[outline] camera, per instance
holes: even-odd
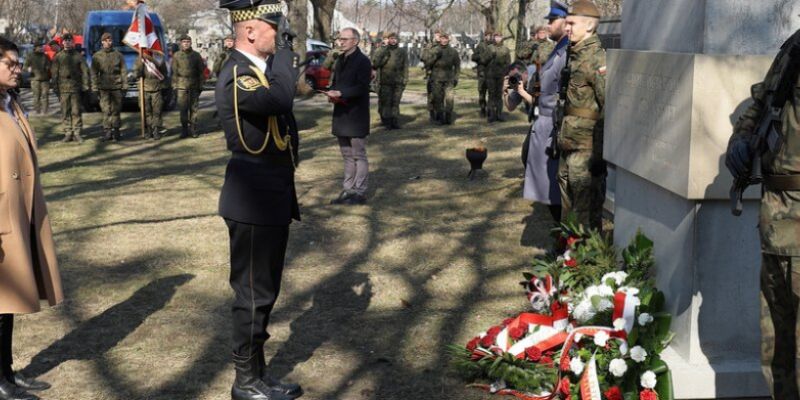
[[[522,80],[522,77],[520,73],[515,73],[513,74],[508,76],[508,89],[515,90],[516,90]]]

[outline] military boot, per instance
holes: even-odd
[[[161,136],[157,127],[154,127],[151,132],[151,135],[152,139],[156,140],[160,140]]]
[[[430,122],[435,122],[436,120],[435,112],[432,110],[430,110],[429,113],[429,118]]]
[[[487,117],[486,107],[481,107],[480,110],[479,114],[481,118],[483,118]]]
[[[181,134],[179,137],[180,139],[184,139],[189,137],[188,126],[186,125],[182,125],[182,129]]]
[[[444,114],[443,123],[447,125],[451,125],[453,122],[452,112],[445,112]]]
[[[39,400],[38,396],[31,394],[10,382],[4,378],[0,378],[0,400]]]
[[[258,356],[254,355],[248,358],[234,354],[233,358],[236,375],[231,391],[232,400],[292,400],[293,398],[274,390],[261,380],[261,375],[260,360]]]
[[[83,139],[81,136],[81,135],[79,131],[74,133],[74,140],[80,144],[81,143],[83,143]]]
[[[112,131],[108,129],[104,129],[104,134],[102,138],[101,137],[101,141],[106,142],[113,140]]]
[[[195,124],[190,124],[189,128],[191,133],[192,138],[197,138],[199,137],[199,133],[197,129]]]
[[[118,128],[114,128],[112,132],[112,138],[114,142],[119,141],[122,139],[122,135],[120,129]]]
[[[71,132],[67,133],[65,133],[65,135],[63,139],[62,138],[62,142],[66,143],[71,141],[73,140],[73,136]]]
[[[269,375],[266,370],[266,364],[262,347],[261,351],[257,351],[257,356],[259,360],[261,381],[263,382],[274,391],[281,393],[292,399],[295,399],[303,395],[303,391],[300,385],[289,383],[283,383]]]
[[[395,117],[391,119],[390,126],[391,129],[400,129],[398,118]]]

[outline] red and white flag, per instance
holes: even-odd
[[[155,30],[153,22],[148,13],[144,2],[140,2],[135,9],[131,24],[122,42],[137,50],[142,49],[144,53],[163,53],[162,45]]]

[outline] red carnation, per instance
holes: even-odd
[[[518,327],[511,328],[509,331],[509,335],[511,339],[515,340],[519,340],[523,337],[525,333],[525,329],[522,329],[524,328],[518,326]]]
[[[542,353],[540,349],[534,346],[530,347],[528,347],[525,351],[526,357],[527,355],[528,359],[534,362],[539,362],[542,357]]]
[[[570,370],[570,358],[568,357],[562,357],[560,361],[560,370],[565,372]]]
[[[576,259],[572,259],[572,258],[570,259],[565,261],[564,265],[567,267],[573,268],[577,266],[578,264]]]
[[[543,356],[540,360],[540,364],[546,365],[547,366],[552,367],[554,363],[552,358],[547,356]]]
[[[615,386],[611,386],[604,394],[605,398],[608,400],[623,400],[623,397],[619,387]]]
[[[657,393],[650,389],[646,389],[640,392],[639,400],[658,400],[658,396]]]
[[[480,337],[475,337],[469,341],[466,346],[466,349],[470,351],[474,351],[479,343],[480,341]]]
[[[503,329],[503,327],[499,326],[494,326],[487,331],[487,336],[494,336],[496,337]]]
[[[514,318],[507,318],[503,320],[502,325],[502,326],[506,326],[508,325],[516,319]]]
[[[558,386],[557,391],[558,392],[565,394],[568,396],[570,395],[570,381],[569,379],[565,377],[560,382]]]
[[[489,349],[487,348],[491,347],[494,344],[496,336],[492,335],[487,334],[487,335],[480,339],[480,343],[481,347]]]

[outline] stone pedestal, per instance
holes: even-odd
[[[780,44],[800,26],[800,2],[785,0],[627,0],[623,8],[622,49],[609,51],[604,156],[615,167],[614,198],[615,242],[625,246],[639,228],[656,242],[657,286],[666,293],[676,338],[664,355],[673,370],[676,398],[688,399],[765,396],[769,394],[760,371],[759,282],[760,257],[757,227],[759,187],[747,190],[743,216],[732,217],[728,195],[732,179],[724,166],[724,154],[734,123],[749,104],[749,86],[762,80]]]

